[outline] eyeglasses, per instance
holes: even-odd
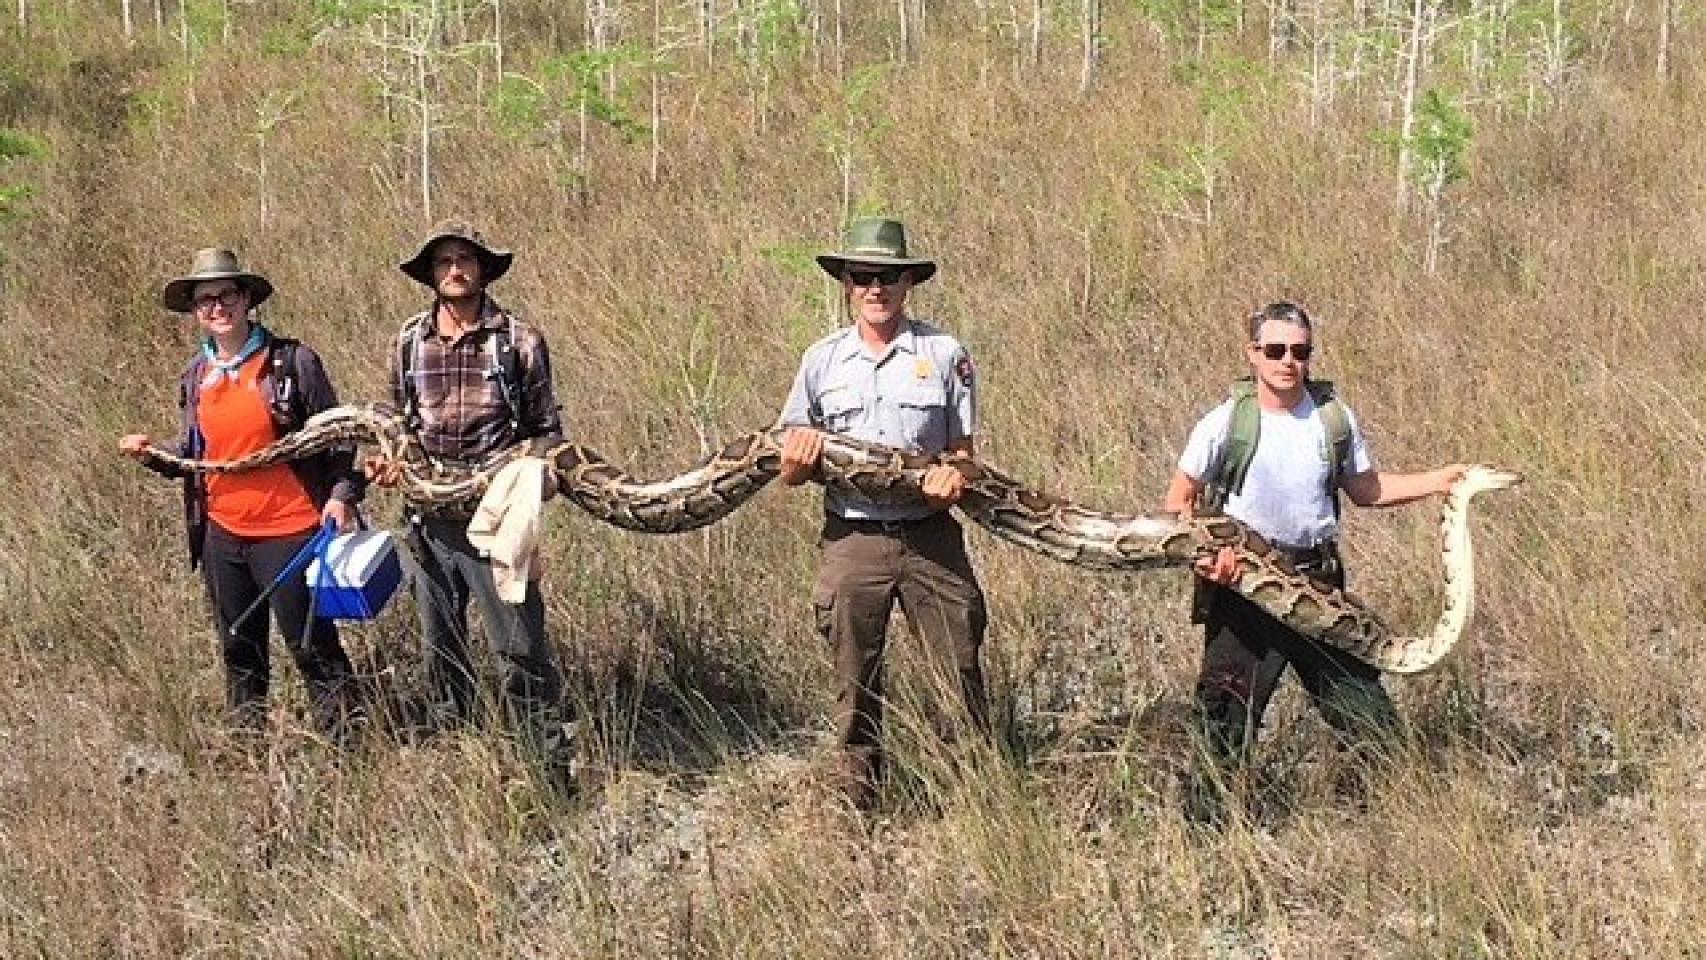
[[[906,268],[891,267],[878,271],[868,271],[850,270],[845,273],[846,279],[855,286],[867,287],[874,286],[891,286],[896,284],[909,273]]]
[[[1268,343],[1259,345],[1262,355],[1269,360],[1276,361],[1284,359],[1289,349],[1292,359],[1299,363],[1307,363],[1311,358],[1313,351],[1312,345],[1308,343],[1285,344],[1281,343]]]
[[[245,297],[245,291],[239,288],[232,288],[216,293],[203,294],[194,298],[193,307],[198,311],[204,311],[211,310],[216,303],[224,307],[228,310],[235,310]]]

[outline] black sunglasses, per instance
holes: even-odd
[[[1292,358],[1299,363],[1305,363],[1309,361],[1313,352],[1313,346],[1307,343],[1295,344],[1269,343],[1259,345],[1261,352],[1266,359],[1274,361],[1282,360],[1289,350]]]
[[[897,283],[909,273],[907,268],[891,267],[878,271],[847,270],[845,274],[846,279],[854,285],[866,287],[879,285],[884,286],[891,286]]]

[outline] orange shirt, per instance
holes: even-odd
[[[317,528],[321,514],[288,463],[278,463],[244,474],[209,474],[206,478],[209,518],[224,529],[239,536],[257,538],[297,535]],[[267,361],[267,351],[260,350],[239,368],[236,381],[224,376],[213,384],[202,383],[196,417],[205,445],[207,460],[229,460],[250,454],[276,441],[279,435],[257,381]]]

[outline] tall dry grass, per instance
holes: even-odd
[[[321,347],[346,398],[381,397],[384,342],[421,296],[393,267],[424,228],[405,105],[383,111],[374,53],[300,4],[233,5],[229,41],[204,3],[192,60],[139,3],[139,37],[127,45],[112,5],[27,3],[29,22],[0,26],[0,125],[39,135],[49,155],[0,164],[0,183],[33,186],[25,216],[1,226],[0,440],[0,658],[0,954],[7,956],[680,956],[1699,957],[1703,835],[1706,580],[1701,575],[1706,339],[1701,332],[1702,22],[1683,11],[1666,81],[1653,77],[1654,4],[1569,4],[1569,68],[1548,88],[1520,58],[1474,100],[1470,178],[1450,190],[1450,240],[1436,275],[1423,270],[1424,220],[1393,211],[1391,53],[1311,119],[1307,44],[1268,54],[1265,6],[1234,3],[1247,17],[1204,38],[1207,64],[1246,63],[1234,113],[1206,111],[1195,41],[1124,5],[1105,10],[1106,52],[1097,88],[1081,97],[1072,5],[1050,4],[1041,61],[1029,62],[1027,11],[932,5],[907,64],[897,62],[895,5],[846,5],[845,41],[764,48],[763,11],[833,12],[832,3],[730,5],[710,53],[694,45],[693,5],[606,4],[621,42],[645,43],[655,8],[674,47],[660,70],[661,175],[650,181],[648,145],[594,125],[586,179],[569,177],[575,127],[512,136],[479,100],[495,83],[482,54],[446,67],[435,183],[439,212],[467,212],[520,254],[497,293],[548,332],[570,429],[616,461],[653,476],[687,465],[714,439],[772,419],[803,348],[837,322],[831,292],[808,258],[838,239],[848,149],[854,209],[902,214],[943,271],[915,303],[971,345],[982,379],[981,451],[1019,474],[1097,505],[1154,504],[1189,427],[1237,373],[1237,318],[1266,298],[1296,296],[1321,318],[1322,374],[1337,379],[1393,468],[1476,458],[1523,470],[1529,484],[1479,511],[1479,617],[1460,650],[1436,672],[1391,683],[1418,743],[1361,806],[1337,793],[1341,762],[1299,696],[1287,690],[1268,722],[1248,817],[1216,836],[1188,830],[1176,801],[1195,648],[1181,575],[1097,578],[970,535],[993,613],[988,658],[1011,761],[937,743],[917,649],[895,643],[897,775],[882,818],[854,822],[819,788],[831,670],[807,622],[816,497],[771,491],[708,533],[667,540],[626,535],[558,510],[548,532],[550,623],[587,725],[588,794],[565,809],[541,796],[509,744],[493,730],[411,744],[381,734],[352,757],[331,757],[301,733],[297,679],[283,667],[269,746],[246,750],[219,729],[217,659],[195,581],[183,570],[174,490],[112,455],[120,432],[167,432],[190,332],[153,300],[198,245],[231,243],[279,286],[268,321]],[[1397,623],[1427,625],[1440,598],[1431,509],[1352,517],[1349,546],[1358,589]],[[507,2],[506,67],[524,73],[587,42],[581,6]],[[1209,135],[1225,150],[1210,224],[1181,219],[1149,175]],[[345,636],[383,693],[409,689],[414,636],[408,604]],[[267,141],[267,223],[261,223],[256,131],[270,95],[294,97]],[[1465,90],[1449,32],[1440,39],[1432,81]],[[645,74],[625,66],[623,104],[645,120]],[[1529,49],[1513,13],[1505,54]]]

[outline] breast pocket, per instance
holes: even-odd
[[[865,408],[864,398],[854,390],[830,388],[819,399],[819,406],[822,417],[822,428],[830,432],[841,433],[848,433],[861,421]]]
[[[936,453],[947,445],[947,399],[945,390],[938,385],[913,387],[900,392],[895,400],[901,427],[905,434],[905,445]]]
[[[434,371],[413,370],[409,374],[416,400],[423,409],[437,410],[443,407],[449,399],[452,391],[450,378]]]

